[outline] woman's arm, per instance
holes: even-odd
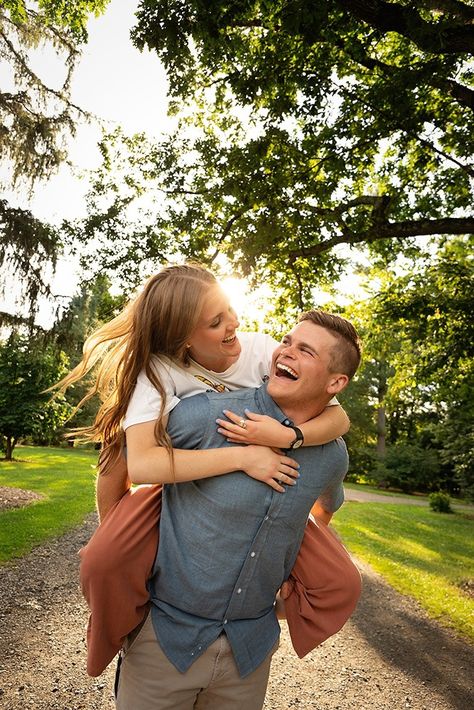
[[[271,417],[254,413],[246,409],[246,428],[242,428],[239,424],[241,417],[226,409],[224,413],[230,421],[220,419],[216,420],[219,426],[218,432],[222,434],[231,442],[276,447],[284,449],[289,447],[295,437],[294,430],[281,424],[277,420]],[[329,405],[318,416],[299,426],[304,436],[303,446],[311,446],[325,444],[346,433],[350,427],[349,417],[340,405]]]
[[[298,476],[299,463],[290,458],[265,446],[230,447],[202,450],[188,450],[174,449],[174,477],[168,451],[163,447],[157,446],[154,434],[155,421],[130,426],[126,431],[128,472],[132,483],[177,483],[206,478],[241,470],[256,479],[266,483],[279,492],[287,490],[278,482],[291,486]]]

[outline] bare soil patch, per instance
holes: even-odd
[[[274,656],[265,710],[399,710],[409,708],[416,710],[465,710],[474,706],[471,671],[474,667],[474,648],[430,620],[413,600],[398,594],[367,566],[361,566],[364,580],[363,596],[353,617],[341,632],[300,661],[293,651],[284,624],[280,648]],[[96,525],[96,516],[90,516],[84,524],[61,538],[39,547],[26,557],[12,562],[0,570],[0,632],[2,655],[0,662],[0,705],[3,710],[113,710],[114,667],[110,667],[99,679],[88,678],[85,671],[85,628],[88,615],[78,587],[78,549],[88,540]]]
[[[24,489],[6,486],[0,486],[0,511],[12,508],[22,507],[44,498],[44,496],[36,492]]]

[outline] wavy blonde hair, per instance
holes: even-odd
[[[172,446],[162,421],[166,397],[165,389],[152,363],[152,356],[167,356],[185,366],[188,362],[187,342],[197,326],[206,296],[210,288],[218,284],[214,275],[202,266],[194,264],[186,264],[167,267],[149,279],[138,297],[129,303],[119,315],[92,333],[84,343],[82,361],[54,387],[63,391],[98,365],[94,383],[77,406],[75,412],[86,400],[99,393],[101,404],[93,425],[75,430],[75,434],[86,440],[100,441],[102,445],[100,473],[107,473],[120,454],[124,436],[121,425],[136,384],[139,373],[143,370],[161,395],[161,406],[155,428],[155,437],[158,444],[166,447],[172,460]]]

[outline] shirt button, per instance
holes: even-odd
[[[253,550],[250,555],[252,558],[255,557],[255,553],[256,554]]]
[[[264,521],[267,521],[269,518],[269,516],[265,516]]]
[[[242,589],[240,588],[237,589],[237,594],[240,594],[242,591]]]
[[[228,621],[226,618],[223,623],[224,623],[224,625],[228,623]]]
[[[288,425],[290,424],[290,420],[286,419],[285,419],[283,423],[285,424],[283,425]]]

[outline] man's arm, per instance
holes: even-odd
[[[115,462],[112,468],[107,475],[101,474],[101,464],[99,459],[99,472],[96,481],[96,501],[100,523],[113,507],[131,487],[131,482],[128,474],[126,458],[121,454],[119,459]]]

